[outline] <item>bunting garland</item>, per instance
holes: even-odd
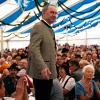
[[[59,31],[57,31],[57,32],[61,32],[58,30],[65,31],[63,30],[68,30],[67,33],[75,32],[79,32],[85,29],[86,28],[94,27],[96,25],[100,22],[100,5],[99,7],[100,3],[100,2],[97,2],[93,0],[84,0],[77,2],[78,3],[76,5],[72,5],[71,7],[66,6],[66,2],[68,1],[65,0],[58,0],[57,5],[59,6],[57,7],[61,9],[61,10],[58,14],[57,20],[61,20],[59,21],[54,23],[52,26],[56,33],[56,31],[57,30]],[[2,20],[0,20],[0,26],[6,25],[10,26],[14,26],[13,28],[5,32],[12,32],[17,31],[17,30],[22,28],[25,25],[29,25],[27,24],[33,23],[31,22],[37,19],[40,20],[41,14],[42,16],[41,10],[45,5],[49,3],[49,2],[46,1],[48,0],[24,0],[26,1],[21,0],[21,1],[20,5],[20,9],[21,7],[23,11],[21,12],[23,13],[28,10],[33,9],[34,17],[32,14],[32,17],[31,15],[31,11],[28,12],[28,13],[22,21],[18,23],[12,24],[11,22],[7,23],[9,22]],[[95,2],[94,4],[89,7],[89,9],[87,8],[83,9],[82,11],[78,9],[82,6],[86,4],[93,3],[91,2]],[[33,3],[33,7],[32,5],[30,8],[28,4],[32,3]],[[20,0],[15,0],[18,4],[18,1],[20,1]],[[35,10],[32,8],[36,7],[36,9]],[[57,28],[59,27],[60,29],[58,29]],[[59,18],[63,17],[62,18],[62,19]],[[73,8],[75,7],[76,9]],[[31,18],[30,19],[30,15],[31,17]],[[74,19],[75,21],[72,20]],[[24,1],[24,5],[23,3]],[[89,12],[89,16],[88,14]],[[71,29],[69,30],[67,29]],[[77,8],[76,6],[77,5]]]

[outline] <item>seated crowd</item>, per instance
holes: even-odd
[[[86,45],[76,46],[75,45],[71,46],[70,45],[66,43],[65,45],[61,46],[62,45],[57,45],[57,51],[56,62],[57,72],[58,74],[57,79],[54,80],[54,83],[51,95],[51,100],[100,100],[100,48],[98,45],[84,46]],[[30,95],[34,96],[34,89],[33,85],[34,83],[31,77],[27,73],[27,69],[29,65],[28,62],[29,59],[28,54],[28,47],[25,48],[15,49],[10,50],[5,48],[4,53],[0,58],[0,98],[7,97],[11,97],[16,99],[17,100],[28,100],[28,98]],[[59,90],[59,91],[57,90],[58,88]]]

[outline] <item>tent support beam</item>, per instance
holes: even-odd
[[[3,47],[3,28],[1,26],[0,30],[1,42],[1,58],[3,55],[4,50]]]
[[[87,30],[85,30],[85,36],[86,34],[85,39],[85,45],[87,45],[87,39],[88,41],[87,36]]]

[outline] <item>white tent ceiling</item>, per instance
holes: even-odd
[[[58,7],[58,12],[57,21],[52,25],[55,32],[55,34],[57,37],[57,39],[60,38],[67,36],[68,36],[71,38],[75,36],[77,34],[85,33],[87,29],[91,29],[91,28],[95,30],[93,27],[98,27],[95,29],[100,31],[100,0],[49,0],[51,2],[56,3]],[[0,33],[3,33],[3,40],[24,40],[29,40],[29,36],[31,31],[31,29],[35,22],[39,21],[38,17],[39,18],[41,18],[41,9],[46,1],[48,1],[48,0],[0,0]],[[1,40],[2,42],[2,39]]]

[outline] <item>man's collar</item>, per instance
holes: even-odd
[[[45,19],[41,19],[50,26],[51,26]]]
[[[44,19],[40,20],[48,27],[52,29],[52,28]]]

